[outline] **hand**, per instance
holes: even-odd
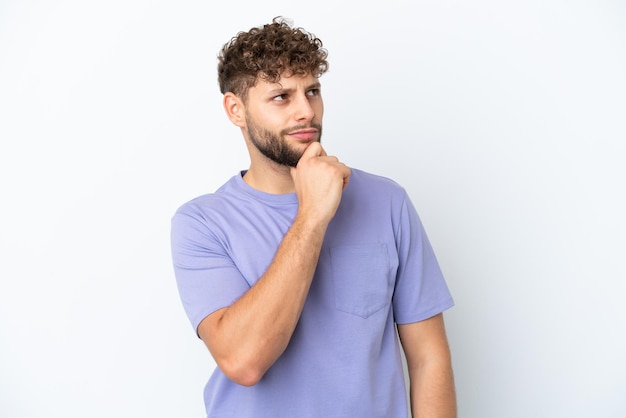
[[[291,173],[299,203],[299,214],[309,217],[313,220],[328,223],[333,217],[341,200],[342,192],[348,184],[351,170],[334,156],[328,156],[320,143],[315,142],[309,145],[303,154],[296,168],[291,168]]]

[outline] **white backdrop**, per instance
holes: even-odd
[[[169,255],[169,218],[185,200],[213,190],[248,163],[242,138],[223,113],[215,73],[217,51],[235,32],[264,23],[280,13],[322,38],[330,53],[331,71],[322,78],[326,108],[324,146],[348,164],[394,178],[408,189],[424,222],[458,304],[445,315],[454,358],[460,418],[626,417],[625,193],[626,161],[626,3],[617,0],[445,1],[387,1],[340,6],[338,2],[244,1],[240,2],[116,0],[106,2],[3,0],[0,4],[0,418],[44,417],[202,417],[202,388],[214,364],[187,321],[178,298]]]

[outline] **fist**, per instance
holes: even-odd
[[[315,219],[329,223],[336,211],[341,199],[342,193],[349,181],[350,175],[350,169],[335,156],[328,156],[320,143],[315,142],[309,145],[295,168],[291,168],[291,173],[299,203],[299,212]]]

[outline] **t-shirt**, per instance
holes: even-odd
[[[406,418],[408,414],[404,374],[395,324],[411,323],[429,318],[453,306],[453,301],[434,253],[416,211],[405,190],[392,180],[352,168],[350,181],[344,191],[337,212],[328,226],[318,263],[301,316],[287,348],[255,386],[244,386],[234,383],[216,367],[205,388],[204,399],[208,417],[301,418],[366,417]],[[297,194],[268,194],[252,188],[244,182],[241,171],[213,193],[198,197],[182,205],[172,218],[172,253],[176,279],[183,306],[195,330],[204,317],[219,309],[229,306],[246,292],[267,269],[282,239],[294,220],[298,207]]]

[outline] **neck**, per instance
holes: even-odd
[[[273,163],[260,167],[252,163],[243,177],[244,181],[251,187],[263,192],[273,194],[281,194],[294,193],[295,191],[293,180],[290,173],[290,167],[283,166]]]

